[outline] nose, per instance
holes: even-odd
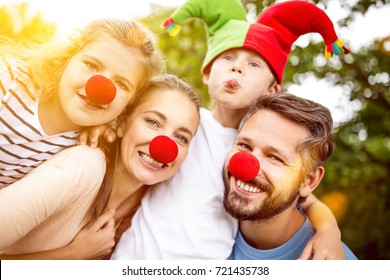
[[[233,66],[232,68],[232,72],[236,72],[240,74],[242,74],[242,70],[238,67],[237,66]]]
[[[229,162],[229,170],[234,177],[241,180],[245,181],[249,181],[254,179],[256,177],[260,170],[260,164],[256,157],[251,154],[247,152],[238,152],[232,156]]]
[[[240,66],[238,61],[234,61],[234,65],[233,63],[231,70],[232,72],[236,72],[240,74],[242,74],[242,67]]]
[[[92,101],[100,105],[106,105],[110,103],[114,100],[116,93],[116,88],[114,83],[109,79],[104,76],[100,75],[93,75],[87,82],[85,86],[85,89],[87,97]]]
[[[178,148],[176,142],[174,141],[170,138],[166,136],[162,135],[155,137],[151,142],[149,146],[149,152],[152,158],[161,163],[166,164],[173,162],[176,158],[178,154]]]

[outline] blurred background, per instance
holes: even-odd
[[[326,11],[334,23],[337,34],[351,50],[350,54],[325,60],[324,55],[324,45],[319,34],[303,35],[294,45],[287,64],[283,87],[293,93],[316,101],[330,108],[335,122],[335,150],[327,165],[325,178],[314,194],[330,207],[338,221],[343,240],[359,258],[369,260],[390,259],[390,66],[390,0],[346,0],[342,1],[324,0],[313,2]],[[88,23],[92,18],[113,16],[121,18],[133,18],[142,22],[157,35],[159,45],[167,61],[167,70],[181,77],[193,86],[199,94],[205,107],[210,106],[207,90],[201,81],[200,69],[206,49],[206,36],[203,22],[195,19],[187,21],[178,35],[172,39],[160,28],[161,24],[183,0],[151,1],[116,0],[106,1],[49,1],[31,0],[25,3],[19,1],[0,1],[0,34],[24,40],[43,41],[55,36],[65,37],[70,34],[70,30]],[[257,1],[241,0],[248,12],[248,20],[254,20],[257,14],[275,1]]]

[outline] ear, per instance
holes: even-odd
[[[210,72],[208,71],[204,71],[204,73],[202,75],[203,79],[203,83],[206,85],[208,85],[209,77]]]
[[[124,133],[126,122],[127,121],[122,121],[116,130],[117,136],[118,138],[122,138]]]
[[[312,171],[308,173],[302,182],[300,188],[299,187],[301,197],[306,197],[316,189],[323,177],[325,172],[325,170],[323,166],[318,166]]]
[[[281,90],[281,85],[275,82],[268,90],[269,93],[274,94],[279,93]]]

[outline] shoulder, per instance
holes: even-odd
[[[28,68],[24,62],[12,58],[6,57],[0,57],[0,81],[2,89],[4,96],[11,88],[14,93],[19,95],[22,91],[33,99],[35,99],[35,93],[36,89],[34,85],[30,74]]]
[[[61,153],[65,156],[70,156],[76,154],[80,155],[81,154],[88,156],[99,157],[104,157],[104,154],[102,150],[98,148],[92,148],[86,145],[78,145],[76,146],[71,147],[64,149]]]
[[[43,164],[42,165],[48,164],[52,166],[51,170],[56,170],[59,176],[63,178],[71,185],[80,190],[85,188],[94,189],[102,183],[106,170],[106,163],[105,156],[102,150],[84,145],[76,146],[65,149]]]
[[[2,76],[8,76],[10,80],[14,80],[18,78],[21,79],[29,79],[29,72],[26,66],[22,61],[8,57],[0,57],[0,72]]]
[[[346,261],[347,260],[358,260],[357,256],[353,253],[349,247],[343,242],[342,241],[342,245],[344,252]]]
[[[97,181],[101,181],[106,171],[106,163],[105,156],[102,150],[84,145],[80,145],[64,149],[45,162],[37,168],[38,170],[46,166],[46,169],[59,173],[61,177],[66,177],[68,181]]]
[[[202,107],[200,109],[201,120],[204,119],[209,118],[211,115],[211,111],[209,109]]]
[[[106,161],[105,160],[105,156],[102,150],[98,148],[92,148],[86,145],[80,145],[64,149],[53,157],[53,160],[65,162],[77,166],[88,164],[99,165],[105,165]]]

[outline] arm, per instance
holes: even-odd
[[[66,190],[71,188],[62,178],[58,168],[49,161],[48,161],[21,179],[5,188],[0,191],[0,250],[8,247],[22,238],[35,228],[41,224],[62,207],[67,195]]]
[[[0,249],[7,253],[12,253],[15,247],[20,252],[36,252],[54,248],[62,247],[70,243],[81,229],[85,213],[98,191],[105,172],[105,161],[103,153],[99,150],[93,149],[83,146],[77,146],[63,151],[34,170],[20,180],[0,191],[0,240]],[[66,227],[66,232],[57,229]]]
[[[109,210],[104,213],[92,224],[84,228],[78,233],[70,244],[61,248],[45,251],[22,254],[17,254],[13,255],[7,254],[0,255],[0,259],[5,260],[71,260],[94,259],[101,259],[110,253],[115,244],[114,237],[115,237],[114,214],[114,210]]]
[[[312,194],[310,194],[302,205],[313,226],[316,230],[316,233],[311,240],[306,246],[299,259],[309,259],[312,255],[314,260],[321,259],[329,259],[333,260],[338,259],[344,259],[344,253],[341,242],[341,233],[338,227],[337,222],[333,214],[329,208]]]

